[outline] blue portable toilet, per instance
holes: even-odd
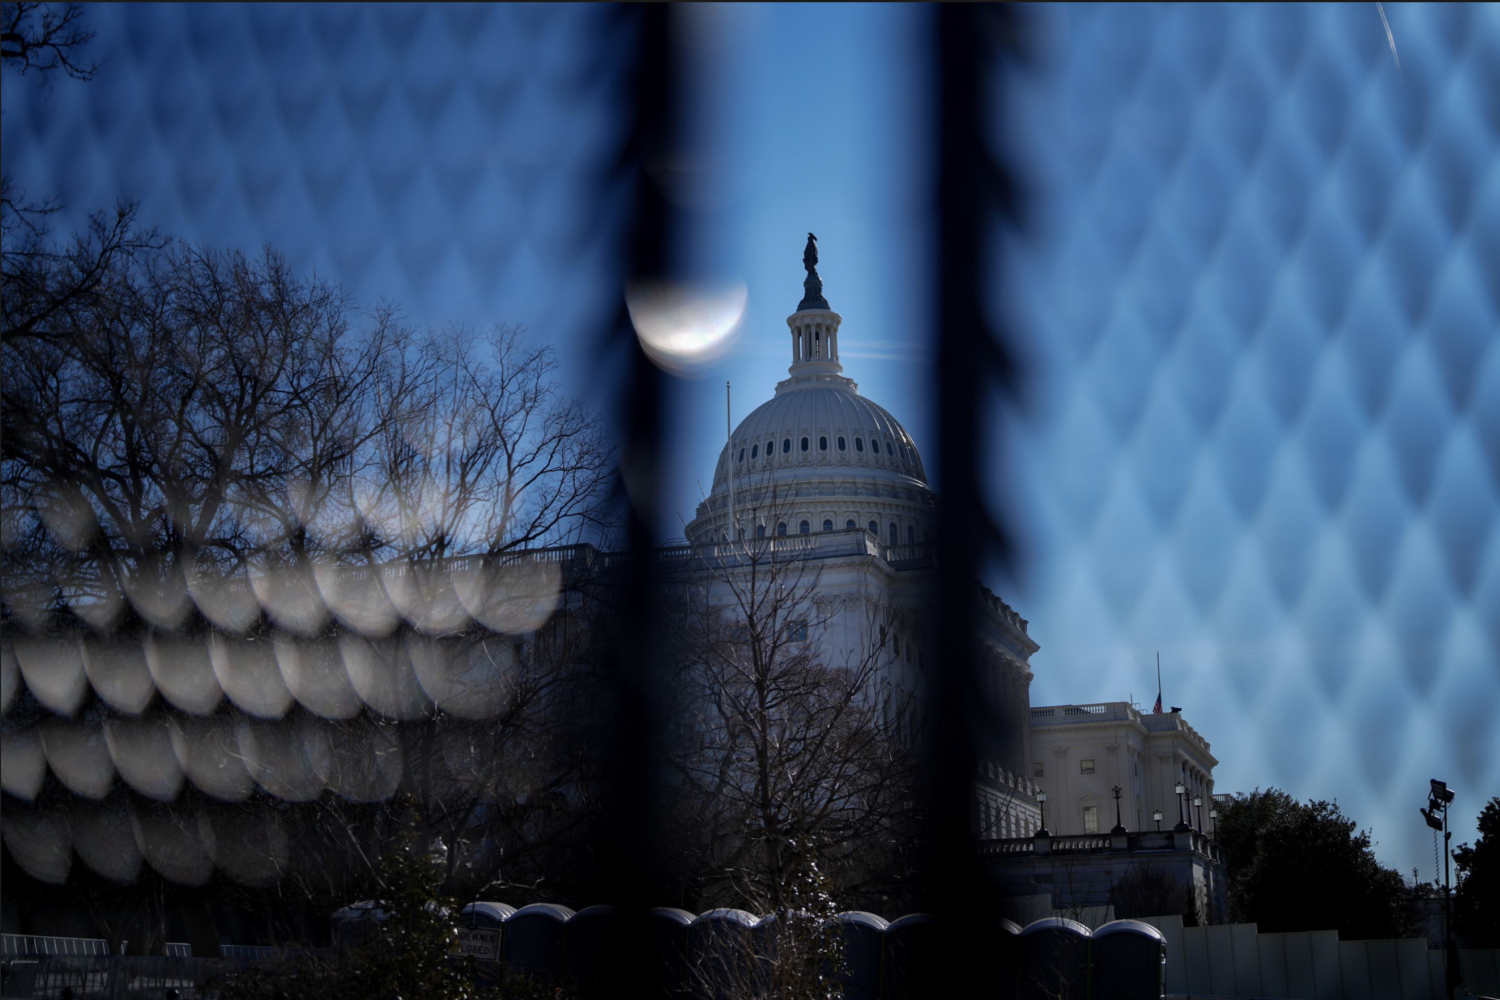
[[[556,904],[538,903],[525,906],[511,914],[504,922],[501,941],[501,952],[507,968],[519,972],[556,979],[561,973],[565,925],[574,913],[570,908]]]
[[[1010,919],[1000,918],[992,923],[987,930],[988,949],[984,957],[985,964],[994,970],[990,979],[996,1000],[1017,1000],[1020,994],[1022,966],[1021,927]]]
[[[1067,918],[1051,917],[1033,922],[1023,929],[1020,936],[1022,957],[1020,1000],[1046,1000],[1060,996],[1085,996],[1089,983],[1089,950],[1091,935],[1086,925]]]
[[[690,986],[716,997],[741,992],[750,985],[756,972],[754,957],[757,942],[754,930],[761,920],[753,914],[736,908],[721,908],[708,911],[698,916],[688,928],[687,971]]]
[[[515,908],[507,904],[493,901],[476,901],[465,905],[459,912],[459,931],[461,952],[483,962],[498,963],[501,957],[501,943],[504,922],[515,912]]]
[[[330,929],[334,946],[341,949],[359,944],[372,938],[377,927],[389,917],[381,901],[360,901],[341,908],[330,916]]]
[[[460,925],[484,928],[501,928],[506,920],[516,912],[516,908],[506,903],[491,901],[475,901],[464,906],[460,912]]]
[[[1166,938],[1159,929],[1142,921],[1123,919],[1101,925],[1092,933],[1092,1000],[1159,1000],[1164,995],[1166,951]]]
[[[885,932],[886,937],[884,970],[885,996],[891,1000],[914,1000],[928,996],[930,987],[936,976],[937,926],[934,918],[927,914],[908,914],[890,923]]]
[[[611,962],[618,959],[620,915],[615,906],[589,906],[578,911],[566,922],[564,944],[564,980],[585,997],[602,996],[605,990],[618,991],[619,980]]]
[[[778,945],[780,922],[777,914],[772,913],[758,919],[750,929],[751,952],[758,959],[774,961]]]
[[[878,915],[863,911],[845,911],[829,919],[824,927],[826,933],[837,938],[841,956],[840,968],[835,971],[836,980],[841,984],[845,1000],[881,1000],[881,977],[888,922]]]
[[[686,996],[688,989],[688,929],[696,917],[688,911],[676,908],[663,907],[650,909],[644,914],[643,945],[649,952],[649,966],[657,971],[657,976],[652,982],[642,983],[639,993],[644,996]]]

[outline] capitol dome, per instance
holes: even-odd
[[[687,528],[687,539],[697,545],[730,539],[731,470],[735,529],[739,537],[818,533],[858,528],[875,534],[884,545],[917,544],[928,541],[933,500],[918,447],[899,422],[881,406],[859,395],[857,383],[844,376],[838,355],[841,317],[827,306],[816,270],[816,246],[811,236],[803,259],[808,272],[803,301],[787,320],[793,348],[788,378],[777,384],[774,396],[742,420],[719,457],[710,493]]]

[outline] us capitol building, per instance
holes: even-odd
[[[23,916],[12,893],[3,898],[5,927],[32,934],[95,919],[53,903],[51,887],[67,884],[74,860],[109,881],[128,885],[148,866],[173,885],[202,886],[217,871],[247,885],[272,884],[292,849],[277,820],[279,803],[315,801],[326,790],[362,803],[395,795],[404,771],[399,747],[374,720],[416,720],[439,701],[463,718],[485,718],[502,686],[451,675],[387,634],[431,634],[459,627],[538,642],[570,617],[590,615],[584,587],[562,586],[569,574],[592,581],[615,555],[580,545],[506,552],[493,566],[463,556],[438,566],[338,567],[291,587],[245,578],[178,595],[171,607],[198,607],[197,630],[151,626],[118,635],[75,627],[9,630],[0,646],[5,853],[35,882]],[[890,412],[862,396],[840,363],[841,319],[823,296],[815,242],[808,238],[803,299],[788,320],[792,364],[773,395],[734,428],[683,544],[659,551],[659,564],[711,585],[698,589],[715,603],[753,551],[799,582],[787,639],[829,666],[861,662],[895,734],[911,741],[923,730],[923,677],[944,667],[926,647],[928,600],[937,568],[929,545],[938,511],[917,444]],[[1105,905],[1122,876],[1153,865],[1193,891],[1200,915],[1222,915],[1223,856],[1212,842],[1214,756],[1179,711],[1144,713],[1124,702],[1032,707],[1032,656],[1040,649],[1019,614],[977,583],[972,592],[980,609],[982,686],[993,725],[974,779],[974,834],[1002,892],[1062,909]],[[66,824],[51,807],[67,802]]]
[[[870,655],[872,614],[881,609],[892,633],[879,632],[880,680],[894,704],[908,706],[891,724],[911,734],[921,726],[920,684],[927,669],[922,610],[935,566],[929,548],[937,505],[916,443],[892,413],[862,395],[840,362],[841,319],[822,294],[815,237],[808,235],[803,298],[787,320],[791,358],[787,378],[733,430],[715,468],[711,490],[685,531],[692,552],[760,547],[795,558],[814,573],[819,634],[809,636],[830,664]],[[981,610],[981,681],[997,734],[975,776],[974,827],[993,870],[1012,895],[1052,893],[1055,905],[1104,905],[1111,885],[1132,868],[1154,864],[1193,889],[1201,915],[1222,914],[1223,868],[1212,837],[1214,765],[1208,742],[1176,710],[1145,712],[1126,702],[1031,707],[1032,657],[1040,648],[1022,617],[993,593],[975,585]],[[1063,852],[1069,852],[1070,900],[1060,899],[1050,874]]]

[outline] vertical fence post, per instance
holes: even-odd
[[[601,744],[603,817],[592,852],[597,868],[589,880],[602,901],[619,906],[619,919],[603,959],[618,972],[617,982],[645,981],[657,971],[648,967],[646,911],[658,903],[654,874],[658,871],[662,790],[660,762],[663,724],[656,652],[658,648],[656,530],[659,521],[656,502],[660,492],[663,375],[642,351],[627,310],[622,289],[601,355],[623,365],[595,373],[602,385],[613,385],[621,473],[617,497],[622,509],[624,552],[608,574],[608,614],[611,629],[602,715],[608,722]],[[616,168],[629,196],[630,221],[621,246],[623,284],[668,279],[678,222],[674,209],[651,174],[650,162],[672,148],[677,138],[678,63],[671,34],[672,11],[666,5],[630,5],[613,11],[619,33],[634,40],[627,112],[632,116]]]
[[[984,504],[982,470],[995,459],[983,430],[992,417],[983,404],[1004,386],[1007,366],[998,331],[985,315],[986,289],[998,279],[989,250],[1001,214],[1011,207],[1005,179],[986,148],[996,43],[1012,15],[1005,11],[949,4],[933,10],[933,98],[937,130],[932,178],[935,215],[932,319],[937,346],[932,397],[936,410],[939,511],[936,533],[937,570],[932,591],[932,648],[938,653],[928,688],[927,764],[928,868],[931,908],[942,926],[932,995],[972,995],[972,985],[983,981],[983,926],[999,914],[997,900],[977,854],[972,819],[974,777],[983,741],[1000,737],[1005,720],[988,717],[978,681],[978,578],[988,555],[1003,559],[1006,540]]]

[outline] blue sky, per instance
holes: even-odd
[[[994,237],[1009,266],[992,284],[994,308],[1023,364],[1022,397],[996,416],[1005,449],[986,470],[1022,552],[1013,577],[993,580],[1039,639],[1034,703],[1154,699],[1154,655],[1161,652],[1167,696],[1213,744],[1220,791],[1277,785],[1301,797],[1333,798],[1374,835],[1385,861],[1432,878],[1432,849],[1418,813],[1429,776],[1445,777],[1459,793],[1456,840],[1470,839],[1480,802],[1500,788],[1500,201],[1500,6],[1388,4],[1389,41],[1374,6],[1052,7],[1032,11],[1030,62],[1008,73],[993,135],[1028,191],[1028,230]],[[3,162],[35,195],[62,198],[61,230],[121,197],[140,201],[143,221],[198,241],[253,250],[268,242],[368,302],[391,298],[418,324],[518,322],[558,348],[567,381],[585,396],[601,386],[593,344],[620,291],[608,257],[612,207],[596,184],[619,133],[605,45],[586,7],[99,6],[89,8],[102,67],[94,84],[4,85]],[[702,152],[682,267],[695,278],[747,287],[747,316],[731,352],[672,388],[669,509],[690,519],[722,442],[724,381],[733,380],[736,421],[769,395],[789,360],[784,320],[799,299],[804,234],[819,234],[825,295],[842,315],[845,371],[930,448],[926,13],[900,5],[743,5],[692,11],[680,28],[694,73],[688,110]]]

